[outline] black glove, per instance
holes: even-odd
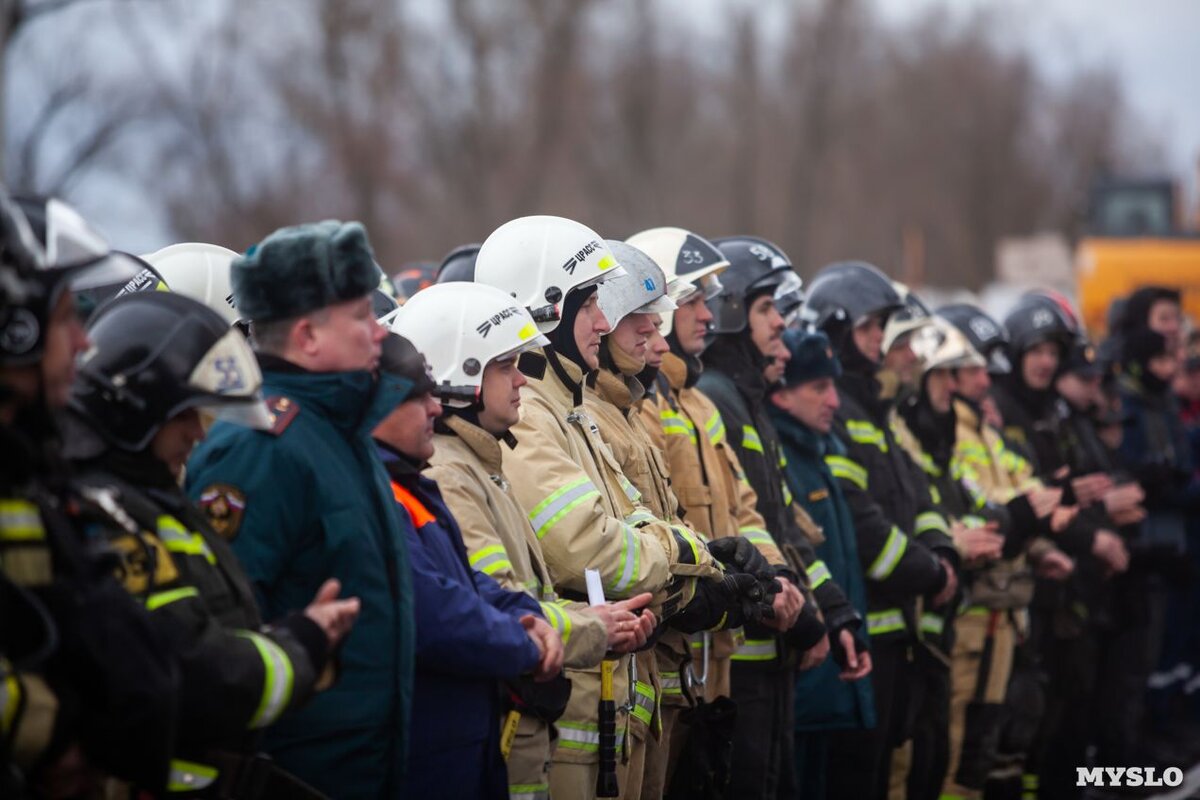
[[[815,603],[807,602],[801,610],[796,622],[784,635],[789,645],[802,652],[810,649],[818,643],[827,633],[826,625],[821,619],[817,612]]]
[[[759,578],[745,573],[729,573],[719,580],[697,580],[695,595],[684,609],[666,621],[672,628],[687,633],[694,633],[715,628],[719,625],[726,628],[740,626],[763,618],[773,613],[770,601]]]
[[[743,572],[756,575],[763,574],[774,574],[774,570],[761,553],[748,539],[740,536],[729,536],[710,541],[707,545],[709,552],[716,560],[738,572]]]

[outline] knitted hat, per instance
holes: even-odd
[[[358,222],[344,223],[334,220],[278,229],[234,261],[231,267],[231,277],[236,307],[244,318],[254,321],[271,321],[299,316],[338,303],[366,296],[379,285],[381,272],[375,261],[364,227]]]
[[[790,387],[826,377],[839,377],[842,373],[841,365],[834,352],[829,338],[823,332],[807,332],[793,329],[784,332],[783,341],[791,356],[785,368],[783,382],[785,386]]]

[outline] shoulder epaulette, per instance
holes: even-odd
[[[300,410],[299,404],[294,400],[285,396],[273,396],[266,398],[267,408],[271,416],[272,426],[269,433],[277,436],[282,434],[295,418]]]

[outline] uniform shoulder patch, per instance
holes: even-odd
[[[294,400],[285,396],[270,396],[265,400],[268,411],[271,417],[272,425],[270,433],[277,436],[283,433],[300,411],[300,405]]]
[[[200,493],[199,504],[209,523],[216,533],[228,541],[233,541],[236,537],[245,512],[246,502],[244,493],[232,484],[216,483],[205,487]]]

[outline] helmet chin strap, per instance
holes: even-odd
[[[562,383],[572,390],[572,407],[581,407],[583,400],[583,381],[575,381],[567,371],[560,360],[560,356],[553,344],[544,348],[547,361],[552,370]],[[584,374],[585,380],[589,371],[585,367]]]

